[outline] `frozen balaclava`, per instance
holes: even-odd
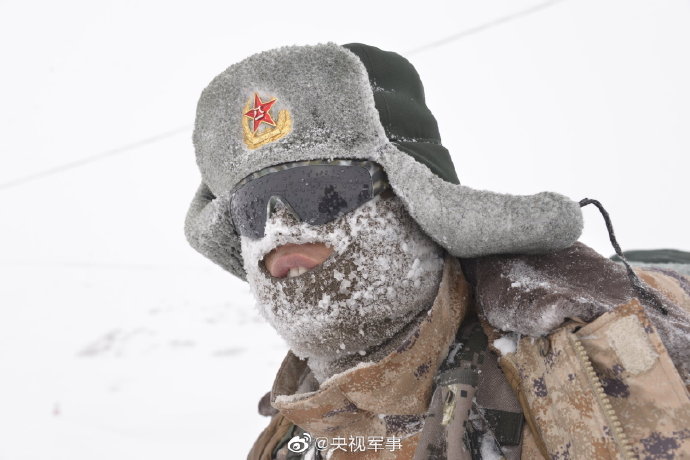
[[[358,208],[323,226],[313,226],[298,221],[283,207],[267,218],[264,237],[256,240],[241,236],[241,248],[247,277],[261,313],[286,341],[295,355],[307,359],[316,378],[320,381],[361,361],[382,357],[415,319],[432,305],[441,279],[444,251],[423,232],[396,196],[384,197],[379,195]],[[288,278],[274,278],[268,273],[262,261],[265,255],[278,246],[291,243],[298,244],[321,242],[333,249],[332,255],[322,264],[296,277]]]

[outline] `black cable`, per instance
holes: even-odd
[[[624,255],[622,250],[616,239],[611,220],[608,213],[600,202],[594,199],[584,198],[579,203],[581,207],[591,204],[595,205],[599,210],[603,217],[608,231],[610,241],[616,253],[626,268],[629,278],[634,289],[641,300],[655,308],[665,315],[668,315],[668,310],[664,307],[663,303],[657,294],[648,287],[636,274]]]
[[[118,147],[91,155],[87,157],[58,165],[54,167],[27,175],[23,177],[5,182],[0,184],[0,191],[6,189],[22,185],[26,183],[41,179],[45,177],[57,174],[85,165],[96,162],[108,157],[124,153],[143,146],[161,141],[174,136],[182,132],[189,131],[193,126],[184,126],[146,138]]]
[[[502,25],[505,23],[530,15],[555,5],[564,0],[549,0],[538,4],[524,10],[521,10],[515,13],[500,17],[480,25],[466,29],[451,35],[423,45],[417,48],[408,51],[402,54],[408,55],[412,55],[429,50],[466,37],[472,35],[477,34]]]
[[[125,152],[141,146],[159,141],[175,135],[192,127],[185,126],[126,145],[90,156],[85,158],[66,163],[16,179],[0,184],[0,190],[7,189],[62,172],[100,160],[106,157]],[[409,55],[420,53],[468,36],[476,34],[499,26],[507,22],[527,16],[557,4],[564,0],[550,0],[526,9],[459,32],[452,35],[424,45],[403,54]]]

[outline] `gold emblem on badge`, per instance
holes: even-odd
[[[254,93],[254,106],[251,106],[251,97],[247,102],[244,108],[242,120],[245,144],[251,149],[255,149],[279,139],[289,133],[292,127],[292,120],[288,110],[280,110],[277,122],[274,121],[270,113],[271,108],[276,101],[275,97],[267,102],[263,102],[257,93]],[[270,125],[260,131],[263,123]],[[253,122],[250,127],[250,120]]]

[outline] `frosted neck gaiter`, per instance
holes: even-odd
[[[274,213],[267,220],[264,238],[253,240],[242,236],[241,244],[246,273],[260,313],[286,341],[296,356],[309,359],[309,365],[319,382],[359,362],[371,360],[389,342],[424,311],[430,308],[437,293],[443,266],[443,250],[425,234],[407,212],[399,198],[378,196],[355,210],[321,227],[299,222],[282,209]],[[321,242],[334,249],[332,255],[322,264],[299,276],[291,278],[273,278],[261,262],[265,255],[278,246],[290,243],[299,244]]]

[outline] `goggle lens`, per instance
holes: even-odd
[[[254,239],[263,237],[271,197],[277,197],[291,208],[301,221],[314,225],[323,225],[357,208],[375,196],[375,192],[382,188],[379,184],[375,187],[374,173],[364,165],[354,164],[347,165],[325,164],[314,164],[279,170],[250,180],[238,187],[233,194],[231,202],[231,215],[236,228],[241,235]]]

